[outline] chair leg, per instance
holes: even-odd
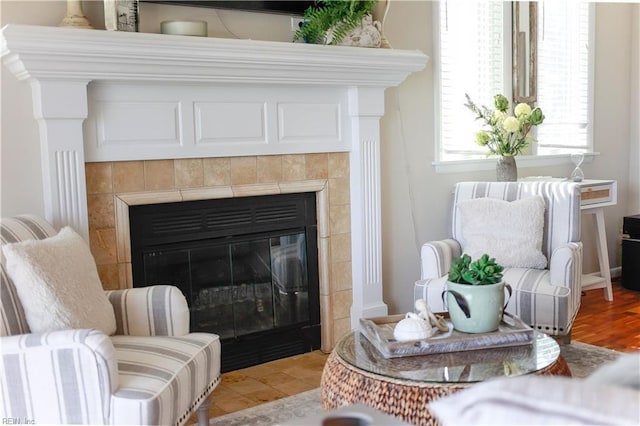
[[[199,426],[208,426],[209,422],[209,409],[212,399],[212,395],[209,395],[202,403],[197,410],[197,417]]]

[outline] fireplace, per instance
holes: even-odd
[[[131,237],[131,252],[134,287],[162,284],[174,285],[180,288],[187,299],[191,315],[191,331],[213,332],[221,336],[223,373],[320,348],[320,322],[316,206],[315,193],[299,193],[131,206],[129,210]]]
[[[318,225],[320,257],[327,260],[319,265],[321,320],[331,325],[321,329],[323,348],[329,351],[343,332],[358,327],[359,318],[386,315],[387,307],[383,300],[379,120],[385,111],[384,89],[399,85],[409,74],[424,69],[428,59],[422,52],[391,49],[369,49],[248,40],[233,40],[19,25],[8,25],[0,30],[3,64],[19,79],[32,85],[34,114],[40,129],[43,215],[57,227],[71,225],[90,243],[105,289],[132,287],[127,206],[198,199],[221,198],[292,192],[292,187],[315,186],[319,209],[325,209],[325,227]],[[346,174],[333,175],[328,169],[315,167],[335,155],[347,161]],[[336,197],[333,188],[336,179],[346,182],[348,198]],[[263,171],[275,162],[282,164],[279,178]],[[218,175],[231,173],[230,179],[221,182]],[[117,176],[127,175],[126,183]]]

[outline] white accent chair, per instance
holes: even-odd
[[[208,407],[212,392],[220,380],[220,343],[218,335],[205,333],[189,333],[189,310],[183,294],[174,286],[158,286],[106,292],[114,308],[117,330],[112,337],[94,329],[62,330],[38,334],[31,333],[13,282],[7,274],[3,255],[0,283],[0,344],[2,359],[0,369],[0,418],[34,422],[38,424],[98,424],[183,425],[197,409],[199,424],[208,424]],[[33,239],[42,240],[58,233],[51,225],[37,216],[24,215],[2,220],[0,228],[3,244]]]
[[[540,195],[545,199],[545,210],[542,251],[548,260],[547,269],[505,268],[503,279],[513,287],[513,294],[507,306],[506,311],[519,317],[533,328],[551,335],[562,336],[565,341],[569,341],[571,327],[580,306],[582,263],[582,244],[580,240],[580,188],[576,183],[557,181],[539,182],[462,182],[455,186],[452,205],[451,238],[424,243],[421,250],[421,279],[414,285],[414,300],[425,298],[431,309],[436,312],[447,311],[440,294],[446,287],[448,271],[453,258],[464,253],[461,222],[455,205],[460,201],[484,197],[488,197],[509,201]]]

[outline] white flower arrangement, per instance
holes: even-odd
[[[510,103],[504,95],[498,94],[494,98],[495,111],[483,106],[479,107],[470,99],[469,95],[465,95],[467,99],[466,107],[478,115],[475,119],[482,119],[487,127],[474,135],[477,144],[488,148],[491,153],[502,156],[514,156],[519,154],[534,140],[529,134],[532,127],[541,124],[545,118],[541,109],[537,107],[533,109],[526,103],[519,103],[513,110],[513,115],[509,115]]]

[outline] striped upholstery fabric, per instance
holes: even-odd
[[[112,394],[118,386],[118,368],[113,345],[108,336],[96,330],[79,329],[58,331],[40,334],[25,334],[1,338],[3,360],[0,365],[1,389],[3,402],[0,406],[0,418],[16,418],[35,421],[36,424],[104,424],[110,410]]]
[[[453,257],[458,256],[464,249],[459,242],[461,238],[461,225],[456,213],[456,203],[462,200],[484,197],[491,197],[511,201],[539,194],[545,199],[545,224],[543,242],[543,252],[550,262],[547,270],[509,268],[505,269],[504,278],[513,288],[514,292],[506,310],[518,316],[533,327],[552,335],[568,335],[580,305],[582,262],[582,245],[580,241],[580,190],[577,184],[570,182],[464,182],[456,185],[453,197],[451,232],[453,239],[428,242],[421,249],[422,279],[416,282],[414,289],[414,299],[425,298],[433,311],[445,311],[441,295],[446,286],[448,269]]]
[[[27,333],[30,331],[25,318],[23,309],[18,298],[14,284],[7,274],[5,266],[5,258],[0,249],[1,262],[0,287],[0,302],[1,306],[0,329],[0,336],[7,336]],[[10,218],[3,218],[0,222],[0,236],[2,245],[31,239],[37,239],[39,240],[56,235],[57,231],[48,223],[40,217],[33,215],[21,215]]]
[[[66,330],[31,335],[13,284],[6,273],[3,258],[0,288],[1,326],[0,348],[2,359],[0,363],[0,418],[21,419],[44,424],[92,424],[183,425],[220,382],[220,342],[217,334],[189,333],[189,311],[185,297],[178,288],[171,286],[155,286],[105,292],[113,307],[117,323],[116,335],[108,336],[99,331],[86,329]],[[26,215],[1,220],[2,244],[31,239],[43,239],[58,234],[52,226],[38,216]]]
[[[189,333],[189,309],[185,297],[179,289],[173,286],[159,285],[157,286],[110,291],[105,292],[114,308],[117,327],[115,335],[146,336],[180,336]]]
[[[217,335],[202,333],[193,333],[182,337],[159,337],[113,336],[112,340],[117,354],[120,386],[112,398],[112,411],[110,420],[112,424],[175,425],[183,424],[220,381],[220,343]]]

